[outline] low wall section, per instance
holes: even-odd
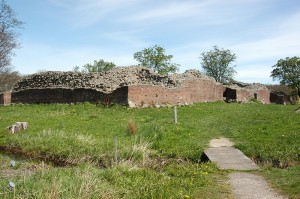
[[[109,94],[102,93],[102,92],[91,89],[66,89],[62,88],[48,89],[31,89],[15,92],[12,93],[12,103],[25,103],[29,104],[36,103],[36,104],[41,103],[67,103],[86,102],[99,103],[108,104],[112,103],[123,104],[127,104],[127,95],[128,87],[122,87]]]
[[[183,103],[205,102],[209,102],[223,100],[223,94],[226,88],[221,84],[216,83],[210,80],[198,80],[192,79],[194,80],[187,80],[183,82],[181,87],[175,88],[164,88],[159,86],[143,85],[128,86],[128,100],[132,102],[137,106],[141,106],[144,104],[172,104],[172,105],[180,103],[185,104]]]
[[[224,93],[224,98],[225,96],[227,101],[234,100],[235,100],[238,102],[248,102],[252,99],[257,99],[257,101],[267,104],[271,103],[270,102],[270,91],[267,89],[252,89],[254,90],[249,89],[239,88],[240,89],[229,88],[227,87]]]

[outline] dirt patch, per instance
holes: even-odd
[[[214,139],[210,140],[209,146],[212,147],[230,147],[234,145],[235,144],[228,139],[226,138],[222,138],[222,137],[218,139]]]

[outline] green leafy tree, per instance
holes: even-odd
[[[274,68],[271,72],[271,78],[272,76],[274,80],[280,80],[280,83],[288,86],[294,89],[296,89],[298,97],[300,97],[300,58],[295,56],[296,57],[289,58],[288,56],[286,59],[282,59],[278,60],[277,64],[276,64],[272,67]]]
[[[5,0],[1,0],[0,3],[0,70],[1,68],[10,67],[11,65],[11,58],[14,54],[13,51],[14,49],[19,47],[19,42],[17,41],[18,35],[18,34],[15,30],[22,27],[23,23],[23,22],[17,19],[15,14],[11,7],[7,4]]]
[[[200,57],[201,61],[201,65],[204,73],[209,76],[213,77],[217,82],[226,83],[231,82],[236,72],[234,69],[235,66],[231,66],[232,62],[236,61],[236,56],[234,53],[227,49],[220,49],[216,46],[213,46],[213,49],[207,52],[203,52]]]
[[[171,62],[172,57],[173,59],[173,55],[165,55],[165,49],[157,45],[154,46],[149,48],[145,48],[145,49],[139,52],[134,53],[134,59],[135,59],[143,66],[148,67],[161,74],[175,73],[175,72],[179,70],[179,65]]]
[[[81,70],[79,66],[75,66],[73,71],[86,73],[95,72],[100,72],[107,71],[112,69],[117,66],[112,62],[107,62],[102,59],[99,60],[94,60],[94,62],[95,63],[91,64],[90,63],[83,65]]]

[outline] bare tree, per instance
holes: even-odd
[[[16,29],[22,28],[23,22],[17,19],[16,15],[9,5],[7,4],[5,0],[1,0],[0,5],[0,69],[11,66],[11,58],[14,54],[13,50],[21,45],[18,43],[17,39],[19,35],[17,31],[16,33]]]
[[[5,67],[1,69],[0,70],[0,93],[12,90],[13,86],[22,78],[18,71],[13,71],[11,67]]]

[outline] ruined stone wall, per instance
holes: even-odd
[[[270,102],[270,91],[267,89],[260,89],[259,91],[258,89],[255,93],[257,94],[257,99],[258,101],[263,103],[265,104],[269,104]]]
[[[233,88],[226,87],[225,91],[223,95],[227,102],[234,101],[238,100],[237,99],[237,90],[235,89],[231,89]]]
[[[93,89],[105,93],[111,93],[118,88],[131,85],[145,85],[143,84],[151,85],[155,85],[168,88],[172,88],[176,87],[180,84],[178,80],[170,76],[166,76],[155,73],[151,70],[147,68],[143,67],[119,67],[121,68],[116,68],[109,71],[98,73],[91,73],[63,72],[47,72],[35,74],[29,76],[24,78],[15,85],[13,89],[14,92],[31,89],[43,89],[54,88],[77,89],[82,88],[89,89]]]
[[[163,88],[158,86],[140,85],[133,86],[129,86],[128,91],[128,100],[133,103],[137,106],[141,106],[144,104],[152,105],[159,104],[168,104],[172,105],[179,104],[190,104],[196,102],[209,102],[223,100],[223,94],[225,87],[221,84],[219,84],[209,79],[189,79],[181,82],[182,86],[177,88]]]
[[[5,93],[0,93],[0,105],[7,105],[11,104],[11,93],[9,92],[3,92]]]
[[[292,103],[292,102],[290,98],[287,94],[280,92],[271,92],[270,95],[270,101],[271,103],[282,104],[288,104]]]
[[[226,88],[224,95],[225,96],[227,101],[234,100],[238,101],[239,102],[248,102],[253,99],[255,99],[260,102],[267,104],[270,103],[270,93],[269,89],[264,86],[260,84],[246,84],[241,86],[239,85],[232,85]]]
[[[12,103],[25,103],[32,104],[32,103],[36,104],[41,103],[68,103],[85,102],[89,102],[107,104],[115,103],[120,104],[127,104],[127,97],[128,87],[123,87],[118,89],[117,89],[111,93],[107,94],[93,89],[81,89],[83,88],[73,89],[56,88],[52,89],[32,89],[24,90],[12,93]]]
[[[182,74],[164,75],[160,75],[145,67],[119,67],[106,72],[96,73],[56,72],[48,72],[35,74],[25,77],[14,86],[11,101],[14,103],[56,103],[93,102],[110,103],[127,104],[129,101],[136,105],[149,104],[188,104],[196,102],[207,102],[232,99],[237,101],[246,102],[255,97],[260,101],[264,103],[269,103],[269,91],[261,85],[253,84],[234,85],[226,88],[222,84],[218,83],[211,77],[206,76],[196,70],[189,70]]]

